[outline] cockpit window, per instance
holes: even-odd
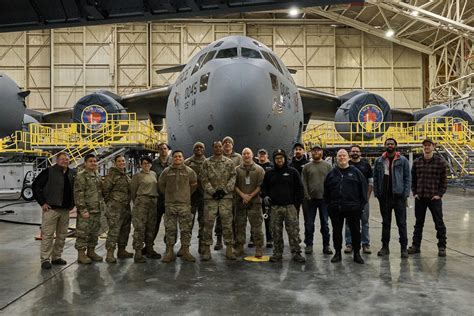
[[[216,59],[221,58],[231,58],[236,57],[238,56],[237,49],[236,47],[233,48],[223,49],[218,52],[216,56]]]
[[[253,58],[260,59],[262,58],[260,53],[256,50],[248,48],[242,47],[241,49],[241,53],[242,57],[249,58]]]
[[[192,75],[199,70],[200,67],[204,58],[205,58],[206,54],[204,54],[200,56],[197,61],[195,65],[191,74]]]
[[[282,70],[280,66],[274,57],[270,54],[264,51],[261,51],[261,52],[265,59],[269,62],[277,69],[283,74]]]
[[[221,46],[224,42],[225,41],[220,41],[214,45],[214,48]]]
[[[274,55],[270,54],[269,54],[272,58],[273,59],[275,64],[276,64],[278,69],[280,72],[281,73],[283,74],[283,71],[277,59]]]
[[[211,51],[207,53],[203,61],[202,62],[201,68],[208,62],[213,59],[217,52],[218,51]]]

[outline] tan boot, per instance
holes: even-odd
[[[143,256],[142,251],[141,249],[137,249],[135,252],[134,261],[136,263],[145,263],[146,261],[146,260]]]
[[[95,253],[95,248],[93,247],[88,247],[87,250],[87,256],[93,261],[98,262],[102,262],[104,258]]]
[[[129,258],[133,258],[133,254],[126,251],[126,247],[118,247],[117,256],[117,258],[122,259]]]
[[[234,253],[233,254],[232,246],[228,245],[226,247],[226,253],[225,255],[228,260],[236,260],[236,257]]]
[[[204,245],[202,251],[203,252],[201,256],[201,260],[203,261],[207,261],[211,260],[212,256],[211,258],[210,246],[208,245]]]
[[[155,251],[151,245],[146,245],[146,256],[147,258],[156,259],[161,259],[161,255]]]
[[[93,261],[86,255],[85,250],[86,249],[78,249],[78,263],[85,264],[89,264]]]
[[[235,247],[235,255],[236,257],[240,257],[243,256],[244,252],[244,246],[241,244],[237,244]]]
[[[117,261],[115,257],[114,256],[114,250],[116,249],[110,248],[112,249],[107,249],[106,262],[109,263],[116,263]]]
[[[182,244],[178,252],[177,253],[177,257],[182,257],[184,255],[184,251],[183,247],[184,247]]]
[[[171,245],[167,245],[166,248],[166,252],[164,256],[163,257],[162,262],[167,263],[169,263],[175,260],[174,253],[174,247]]]
[[[195,262],[196,260],[194,256],[193,257],[189,251],[189,246],[183,246],[181,247],[182,253],[182,258],[184,261],[191,262]]]
[[[263,251],[262,246],[256,246],[255,257],[257,258],[261,258],[263,255]]]

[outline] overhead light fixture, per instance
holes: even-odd
[[[337,27],[337,25],[336,24],[332,24],[329,26],[333,27]]]
[[[300,11],[296,8],[291,8],[289,11],[289,15],[290,17],[294,17],[298,16],[299,12]]]
[[[418,16],[419,14],[420,13],[416,10],[412,11],[410,14],[413,16]]]
[[[388,37],[393,37],[395,33],[392,29],[390,29],[386,31],[385,35]]]

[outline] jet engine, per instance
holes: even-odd
[[[344,139],[352,141],[369,140],[383,136],[390,124],[383,124],[391,121],[392,117],[390,107],[387,101],[382,97],[376,94],[359,90],[347,94],[340,97],[342,105],[338,109],[335,115],[335,127],[338,132]]]
[[[470,126],[474,125],[474,121],[470,114],[464,110],[449,108],[443,108],[445,109],[438,110],[424,116],[418,120],[417,124],[422,124],[426,122],[431,119],[436,118],[436,123],[444,123],[445,121],[444,117],[453,118],[454,124],[459,123],[465,120],[468,124]]]
[[[83,97],[74,105],[72,117],[74,123],[82,123],[80,131],[83,132],[88,132],[92,133],[100,130],[107,126],[109,118],[108,114],[114,114],[114,120],[121,119],[126,119],[126,111],[122,105],[118,101],[102,92],[96,92],[91,94],[90,94]],[[121,125],[119,129],[123,130],[127,128],[126,125]]]

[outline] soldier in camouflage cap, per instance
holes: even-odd
[[[98,242],[101,212],[104,210],[104,202],[102,194],[102,181],[100,176],[97,171],[97,160],[94,155],[89,154],[84,157],[85,165],[85,169],[78,173],[74,183],[74,199],[77,209],[76,240],[75,247],[78,251],[78,262],[86,264],[91,262],[91,260],[100,262],[104,259],[95,253],[95,248]],[[87,254],[84,252],[87,248]]]
[[[114,158],[115,165],[109,169],[108,175],[105,178],[103,184],[103,191],[104,199],[107,204],[106,215],[109,228],[106,243],[107,254],[106,261],[109,263],[115,263],[114,251],[118,243],[117,258],[131,258],[134,256],[125,250],[127,245],[131,226],[131,214],[130,203],[131,199],[130,188],[130,178],[126,172],[126,163],[124,155],[119,155]]]
[[[197,186],[197,175],[192,169],[184,164],[183,151],[175,150],[172,156],[173,163],[163,171],[159,178],[159,187],[160,191],[165,197],[165,212],[166,246],[166,253],[161,261],[168,263],[174,261],[174,257],[173,248],[176,242],[179,222],[179,226],[181,235],[181,248],[179,251],[180,255],[185,261],[194,262],[195,258],[190,254],[189,249],[191,240],[193,217],[191,210],[191,195]]]
[[[221,214],[223,233],[226,246],[226,259],[235,260],[236,258],[232,251],[233,241],[233,229],[232,225],[233,219],[232,208],[232,204],[236,175],[235,168],[231,160],[223,156],[223,147],[220,141],[213,142],[213,155],[204,162],[202,169],[201,179],[204,191],[204,213],[205,223],[203,235],[203,241],[205,245],[202,256],[202,260],[206,261],[211,259],[210,248],[212,244],[212,232],[217,214]]]

